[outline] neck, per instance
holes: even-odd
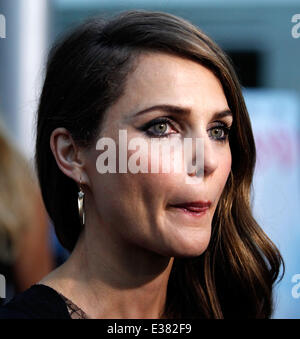
[[[92,318],[160,318],[164,312],[166,299],[167,285],[174,258],[165,257],[130,244],[126,245],[114,239],[101,228],[101,234],[97,235],[100,228],[95,229],[86,227],[81,236],[75,248],[67,262],[59,268],[61,277],[64,277],[65,294],[76,304]]]

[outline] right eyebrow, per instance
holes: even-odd
[[[179,106],[164,104],[160,105],[155,105],[140,111],[134,114],[134,116],[136,116],[147,113],[151,111],[156,110],[165,111],[163,112],[178,114],[183,115],[187,115],[191,113],[191,109],[189,108]]]

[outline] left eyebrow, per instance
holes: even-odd
[[[226,109],[228,110],[224,110],[219,112],[214,113],[213,117],[211,118],[214,119],[219,119],[229,116],[233,117],[233,115],[231,111],[232,110]]]
[[[164,112],[177,114],[182,115],[188,115],[191,113],[191,109],[189,108],[179,106],[163,104],[164,105],[158,105],[152,106],[136,113],[133,115],[136,116],[155,110],[164,111]],[[233,117],[231,110],[227,109],[224,110],[219,112],[214,113],[212,119],[220,119],[229,116]]]

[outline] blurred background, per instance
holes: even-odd
[[[62,34],[88,17],[99,15],[106,17],[123,10],[134,9],[144,9],[164,11],[183,17],[199,27],[220,45],[231,57],[241,82],[253,127],[257,149],[257,161],[252,194],[253,213],[258,222],[281,251],[286,265],[286,273],[283,280],[277,285],[274,318],[300,318],[300,124],[300,0],[226,0],[141,0],[0,0],[0,105],[1,137],[8,142],[3,146],[0,142],[0,166],[9,155],[15,159],[11,166],[19,169],[19,173],[8,168],[0,172],[0,224],[6,225],[0,235],[5,241],[0,242],[0,271],[7,279],[7,297],[33,283],[67,258],[68,254],[58,243],[41,202],[38,188],[30,201],[27,192],[37,185],[34,177],[29,179],[20,163],[25,161],[28,166],[28,172],[33,172],[34,132],[35,115],[44,74],[44,69],[49,47]],[[31,228],[22,220],[14,220],[14,212],[28,209],[24,201],[34,208],[26,223],[41,225]],[[7,190],[15,187],[15,178],[19,178],[19,201],[8,200]],[[7,240],[8,233],[20,239],[16,250]],[[7,185],[8,172],[11,176],[12,186]],[[27,233],[27,238],[18,235]]]

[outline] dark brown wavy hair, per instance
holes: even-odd
[[[40,100],[37,120],[36,163],[42,193],[47,210],[54,224],[58,238],[65,248],[72,251],[78,239],[81,229],[77,206],[77,184],[61,172],[56,163],[49,144],[51,132],[59,126],[68,129],[76,143],[81,146],[90,147],[101,129],[106,110],[123,94],[127,78],[132,71],[139,54],[149,51],[167,53],[195,61],[213,72],[220,81],[234,118],[229,140],[232,156],[232,168],[213,218],[211,239],[208,248],[201,256],[194,258],[175,258],[168,284],[166,308],[163,317],[176,318],[269,318],[273,311],[273,285],[279,277],[281,264],[284,272],[284,263],[278,250],[254,219],[251,209],[250,193],[256,158],[256,149],[250,121],[237,77],[229,59],[221,49],[200,30],[187,21],[167,13],[137,10],[124,12],[106,21],[99,18],[93,18],[82,24],[58,42],[51,51],[48,61],[45,80]]]

